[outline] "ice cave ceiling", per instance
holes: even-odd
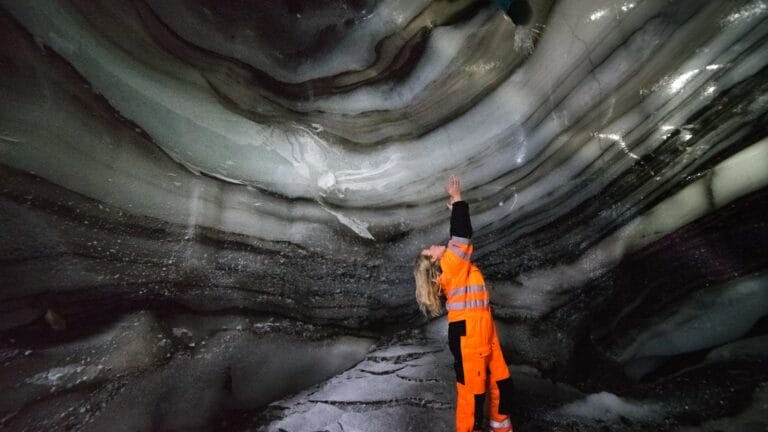
[[[212,0],[0,0],[0,363],[0,428],[46,430],[72,425],[82,430],[203,430],[226,417],[222,412],[246,413],[264,430],[354,430],[359,413],[340,403],[314,419],[346,415],[347,429],[290,419],[318,406],[262,410],[269,403],[322,382],[335,399],[349,393],[327,380],[364,360],[379,365],[395,336],[437,357],[436,374],[446,367],[415,304],[410,266],[420,247],[446,241],[448,217],[443,181],[449,173],[460,175],[472,210],[477,260],[492,289],[492,305],[507,357],[533,380],[539,373],[573,386],[573,394],[543,391],[553,411],[531,414],[524,405],[540,399],[520,397],[518,418],[549,431],[556,412],[567,417],[579,397],[604,390],[640,400],[689,373],[694,377],[737,369],[749,378],[709,378],[719,397],[690,400],[649,419],[658,429],[695,426],[707,430],[766,430],[768,406],[768,217],[768,0],[515,0],[507,14],[495,2],[475,0],[216,1]],[[412,395],[398,395],[408,402],[377,409],[435,410],[450,419],[450,402],[415,403]],[[219,388],[214,396],[186,401],[198,385]],[[172,402],[131,406],[137,395]],[[701,391],[687,386],[678,401]],[[386,423],[379,430],[412,430]],[[133,418],[116,429],[114,418]]]

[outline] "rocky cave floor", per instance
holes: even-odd
[[[342,339],[334,345],[323,342],[339,335],[324,334],[316,328],[284,321],[232,315],[211,316],[186,313],[162,317],[140,311],[88,330],[81,326],[58,335],[41,337],[42,323],[13,334],[2,334],[0,349],[0,389],[0,430],[133,431],[165,430],[290,432],[413,431],[445,431],[453,429],[454,382],[452,360],[445,341],[447,326],[444,317],[418,329],[403,330],[382,339],[362,338]],[[516,431],[768,431],[768,375],[765,360],[709,364],[696,362],[628,387],[613,380],[614,371],[586,356],[580,367],[583,373],[570,384],[548,378],[531,366],[511,363],[515,387],[513,419]],[[318,373],[330,377],[315,385],[280,389],[281,383],[304,380],[295,371],[315,369],[314,383]],[[239,400],[247,400],[259,409],[232,408],[231,395],[239,393]],[[349,366],[322,366],[329,358],[352,357]],[[292,364],[292,373],[280,375],[281,364]],[[265,406],[258,398],[269,397],[274,401]]]
[[[305,432],[393,431],[453,431],[454,380],[451,355],[444,341],[448,325],[441,319],[421,329],[404,331],[377,343],[366,358],[351,369],[323,383],[271,404],[264,410],[227,416],[218,420],[216,431]],[[584,431],[768,431],[768,382],[763,362],[737,364],[685,368],[669,377],[638,385],[620,395],[597,390],[593,393],[583,392],[572,386],[546,378],[537,369],[524,365],[510,365],[515,384],[514,411],[515,431],[579,432]],[[605,382],[615,371],[601,371],[602,365],[585,363],[582,368],[591,369],[586,375],[601,377],[596,380],[582,382],[583,387],[593,387]]]

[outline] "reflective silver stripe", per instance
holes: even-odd
[[[464,295],[469,293],[478,292],[482,292],[486,291],[486,287],[483,285],[470,285],[472,286],[467,286],[456,288],[450,291],[449,292],[449,299],[459,295]]]
[[[470,300],[465,302],[447,303],[446,306],[446,310],[460,310],[472,308],[486,308],[490,305],[488,300]]]
[[[512,426],[509,418],[508,417],[505,421],[501,422],[496,422],[492,420],[490,420],[490,426],[495,429],[497,428],[510,427]]]
[[[468,238],[459,237],[455,236],[452,236],[450,240],[450,241],[454,242],[458,244],[466,245],[470,244],[471,240]]]
[[[449,249],[455,253],[458,257],[466,261],[469,261],[469,254],[467,254],[456,246],[449,243]]]

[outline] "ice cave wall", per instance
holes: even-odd
[[[132,312],[180,306],[199,313],[252,312],[360,334],[418,322],[409,267],[420,246],[446,240],[448,216],[441,182],[449,172],[461,175],[472,210],[478,263],[488,278],[504,344],[514,358],[554,370],[568,367],[586,346],[622,365],[629,376],[641,378],[671,359],[761,335],[767,326],[768,168],[768,2],[760,0],[706,1],[530,1],[527,15],[508,17],[490,3],[469,0],[441,1],[246,2],[125,0],[1,0],[0,5],[0,219],[0,328],[4,331],[77,323]]]

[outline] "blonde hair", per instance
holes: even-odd
[[[425,315],[434,317],[439,315],[442,312],[441,291],[439,283],[440,269],[438,263],[431,260],[429,256],[420,254],[416,259],[413,274],[415,279],[416,287],[415,294],[418,305],[421,311]]]

